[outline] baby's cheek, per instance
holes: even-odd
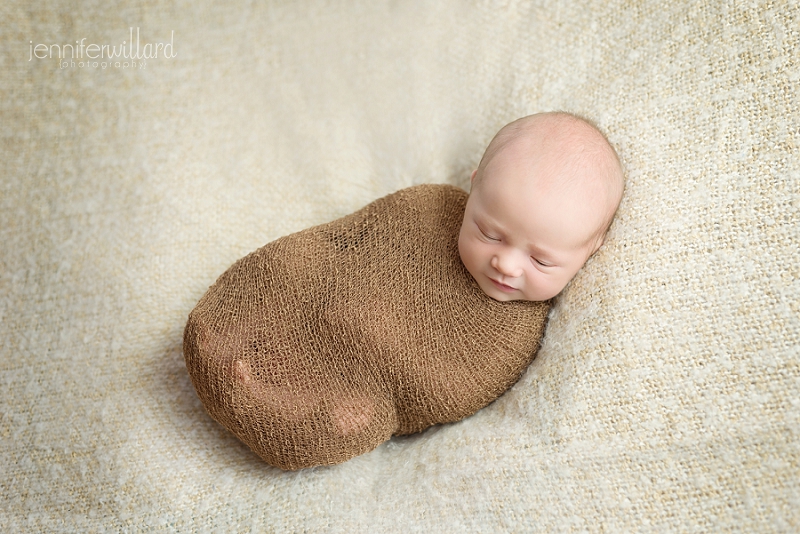
[[[531,286],[531,291],[527,292],[529,297],[528,300],[541,301],[549,300],[559,294],[563,289],[571,278],[570,274],[552,274],[538,273],[534,280],[535,283]]]
[[[465,237],[459,240],[459,253],[462,263],[474,278],[479,269],[481,257],[486,254],[482,253],[480,243],[476,243],[474,239],[467,237]]]

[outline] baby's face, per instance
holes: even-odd
[[[602,243],[600,232],[604,214],[593,197],[597,192],[582,186],[563,185],[563,181],[548,180],[547,173],[560,172],[558,162],[552,158],[542,157],[533,166],[514,149],[504,149],[491,160],[477,183],[473,172],[473,185],[467,204],[458,242],[462,262],[484,292],[497,301],[525,300],[540,301],[552,298],[560,292]]]

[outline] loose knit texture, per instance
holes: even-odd
[[[390,194],[343,218],[278,239],[237,261],[215,282],[190,314],[184,336],[184,357],[195,388],[210,415],[238,437],[267,462],[284,470],[339,463],[371,450],[392,436],[417,432],[436,424],[460,420],[490,403],[513,384],[533,358],[544,329],[549,302],[498,302],[485,295],[461,262],[456,244],[467,198],[465,191],[449,185],[420,185]]]

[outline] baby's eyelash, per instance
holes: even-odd
[[[532,260],[539,265],[543,267],[551,267],[552,265],[541,261],[534,257],[531,257]]]
[[[483,236],[491,240],[498,241],[499,239],[500,238],[494,237],[488,234],[479,227],[479,229]]]

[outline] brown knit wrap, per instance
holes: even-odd
[[[485,295],[460,261],[457,240],[468,194],[449,185],[420,185],[390,194],[343,218],[278,239],[237,261],[210,287],[189,316],[184,335],[184,358],[195,389],[210,415],[236,435],[269,464],[286,469],[338,463],[371,450],[394,434],[416,433],[434,424],[458,421],[492,402],[516,381],[535,355],[551,303],[516,302],[500,303]]]

